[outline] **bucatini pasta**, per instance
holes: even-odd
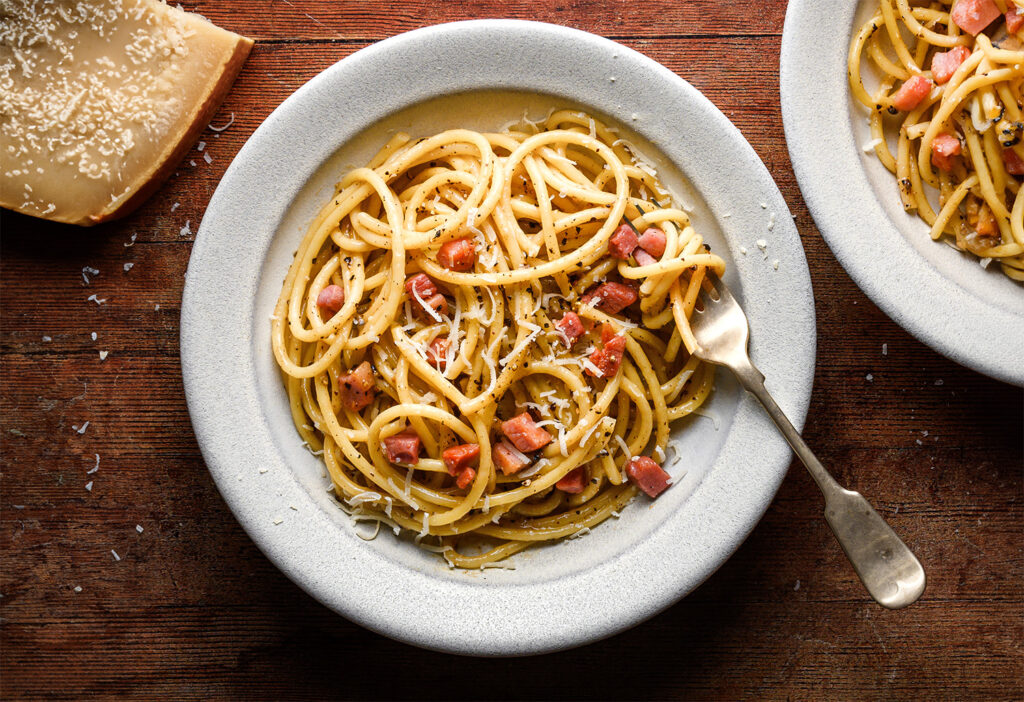
[[[524,122],[500,134],[457,129],[415,140],[402,133],[391,139],[368,165],[346,173],[302,240],[285,280],[272,323],[273,350],[286,384],[297,430],[314,452],[322,454],[339,501],[354,516],[415,534],[415,540],[459,567],[483,567],[537,543],[580,534],[621,510],[641,490],[653,497],[668,487],[671,478],[661,467],[670,449],[669,423],[696,411],[712,391],[713,371],[688,353],[695,345],[688,322],[706,270],[725,270],[647,165],[613,131],[584,113],[558,110],[539,124]]]
[[[872,140],[867,146],[895,176],[904,209],[917,212],[930,228],[931,239],[944,239],[960,249],[980,257],[983,265],[995,261],[1011,279],[1024,282],[1024,197],[1019,196],[1024,170],[1024,33],[1024,7],[1009,0],[945,0],[918,3],[907,0],[880,0],[877,11],[854,35],[848,58],[849,81],[854,97],[869,109]],[[862,64],[870,64],[881,80],[873,94],[865,88],[861,74]],[[886,138],[889,131],[896,131],[896,154],[892,152]],[[929,190],[938,194],[938,208],[929,201]]]

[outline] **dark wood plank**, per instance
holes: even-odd
[[[642,5],[626,0],[569,0],[540,4],[523,0],[475,0],[457,3],[416,0],[405,2],[362,2],[358,0],[343,0],[326,3],[319,0],[234,0],[230,3],[213,0],[182,1],[183,8],[197,12],[224,27],[262,41],[288,41],[322,39],[338,42],[363,42],[374,41],[424,26],[471,19],[496,18],[541,21],[573,27],[617,39],[690,36],[753,36],[780,32],[786,4],[775,2],[752,6],[749,2],[710,0],[675,2],[668,0],[650,0]]]
[[[260,41],[214,123],[236,122],[228,131],[203,135],[213,162],[187,157],[169,182],[131,218],[86,231],[0,212],[4,246],[0,262],[0,558],[0,695],[5,699],[298,699],[400,697],[831,699],[1018,699],[1024,696],[1024,538],[1023,392],[960,367],[911,338],[869,302],[834,261],[804,206],[788,160],[778,104],[777,60],[785,3],[568,2],[541,7],[524,3],[324,3],[311,0],[184,2],[184,6]],[[580,650],[518,660],[461,661],[384,639],[334,615],[296,588],[261,555],[224,506],[203,464],[186,412],[178,356],[178,315],[187,259],[205,207],[227,165],[260,122],[303,81],[372,41],[435,22],[491,16],[543,19],[607,35],[656,59],[701,89],[739,127],[774,175],[800,228],[816,293],[818,360],[806,437],[841,480],[867,494],[918,553],[929,572],[929,587],[920,604],[892,613],[870,604],[821,518],[821,498],[799,464],[794,467],[764,519],[739,551],[703,586],[669,610],[628,632]],[[85,285],[82,268],[100,269]]]

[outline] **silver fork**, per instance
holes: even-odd
[[[898,609],[914,603],[924,591],[926,579],[923,567],[906,545],[860,493],[843,488],[825,469],[765,388],[764,377],[752,363],[748,354],[749,327],[745,314],[726,286],[710,271],[707,278],[716,296],[703,289],[699,298],[703,305],[703,310],[695,310],[690,321],[693,333],[699,345],[693,354],[705,361],[730,368],[745,389],[758,399],[810,473],[825,497],[825,518],[869,593],[879,604],[891,609]]]

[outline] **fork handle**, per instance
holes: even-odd
[[[925,587],[925,574],[921,564],[906,545],[860,493],[845,489],[834,479],[816,457],[766,389],[763,375],[746,357],[743,364],[735,364],[732,368],[743,387],[759,400],[819,487],[825,498],[825,516],[834,534],[869,593],[880,604],[892,610],[909,605],[919,598]]]

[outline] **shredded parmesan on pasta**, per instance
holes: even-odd
[[[670,418],[696,412],[711,390],[712,375],[677,343],[689,336],[685,301],[695,297],[702,267],[722,274],[725,262],[704,250],[703,240],[658,181],[655,169],[611,129],[579,111],[556,110],[538,123],[499,136],[458,129],[419,139],[398,133],[365,168],[345,173],[299,247],[270,320],[274,356],[284,374],[292,415],[306,448],[323,456],[332,491],[355,526],[372,521],[372,534],[359,529],[359,538],[376,538],[383,524],[458,568],[506,567],[504,559],[537,542],[538,527],[547,540],[581,537],[636,496],[637,487],[619,479],[638,429],[651,434],[651,445],[665,446]],[[664,228],[670,243],[655,274],[630,273],[633,261],[609,259],[609,240],[626,220]],[[320,295],[329,285],[340,285],[345,296],[338,311],[321,310]],[[604,351],[607,321],[615,334],[628,333],[628,354]],[[557,337],[570,310],[581,318],[571,349]],[[639,289],[640,301],[621,309],[613,282]],[[445,301],[414,286],[405,288],[408,277],[423,274]],[[581,494],[562,479],[572,471],[585,472],[587,482]],[[698,252],[701,265],[678,264],[683,252]],[[480,552],[472,532],[487,537]]]

